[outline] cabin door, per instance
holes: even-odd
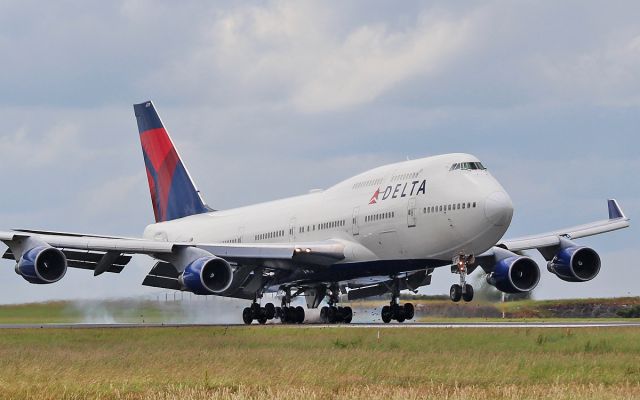
[[[408,227],[415,227],[416,225],[417,216],[416,205],[416,198],[409,198],[408,202],[407,217],[407,221]]]
[[[289,230],[289,240],[290,242],[294,242],[296,238],[296,218],[292,218],[290,221]]]
[[[352,224],[352,232],[354,236],[359,235],[359,223],[358,219],[359,213],[359,207],[355,207],[353,211]]]

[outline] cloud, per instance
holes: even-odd
[[[392,32],[384,25],[360,27],[349,34],[336,49],[331,49],[328,54],[321,54],[315,67],[305,72],[307,78],[293,94],[293,102],[300,110],[313,112],[335,110],[367,103],[375,100],[399,83],[417,77],[432,77],[449,64],[454,56],[463,50],[470,40],[471,29],[469,20],[437,20],[426,15],[418,19],[417,26],[403,32]]]
[[[237,8],[222,14],[201,37],[202,41],[193,48],[187,58],[174,61],[152,78],[153,86],[169,78],[201,95],[203,89],[212,91],[210,96],[217,97],[226,91],[224,79],[230,79],[240,96],[244,90],[249,90],[251,94],[287,105],[304,112],[334,111],[372,102],[401,82],[418,77],[433,77],[469,45],[473,31],[473,18],[467,15],[461,17],[424,9],[409,26],[394,26],[384,21],[357,21],[353,26],[343,27],[343,17],[316,3],[302,2],[271,2],[261,7]],[[238,93],[227,93],[232,102]]]

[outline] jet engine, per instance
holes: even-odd
[[[581,246],[570,245],[563,248],[548,262],[547,269],[561,279],[570,282],[582,282],[589,281],[596,277],[599,272],[601,265],[601,261],[597,252],[590,248]]]
[[[502,292],[513,293],[527,292],[533,290],[538,284],[540,277],[540,271],[536,262],[531,258],[524,256],[515,255],[498,260],[492,272],[487,276],[487,282]]]
[[[18,261],[15,268],[16,273],[32,284],[49,284],[57,282],[66,274],[67,266],[67,261],[65,255],[61,250],[48,246],[38,246],[25,251],[22,256]]]
[[[179,282],[184,289],[192,292],[195,294],[206,295],[222,293],[229,288],[233,280],[233,271],[229,263],[223,259],[216,257],[203,257],[197,259],[189,264],[178,278]]]

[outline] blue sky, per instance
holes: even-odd
[[[508,2],[504,1],[462,2],[317,2],[180,2],[143,1],[67,2],[4,1],[0,5],[0,50],[4,56],[0,83],[0,163],[6,179],[0,202],[1,229],[23,227],[136,236],[153,220],[132,104],[153,99],[207,201],[216,208],[228,208],[307,192],[387,162],[460,151],[476,154],[508,190],[517,208],[507,237],[535,233],[606,217],[606,197],[616,197],[633,220],[640,208],[640,187],[637,183],[640,112],[640,5],[636,2]],[[0,262],[0,303],[62,298],[125,296],[154,292],[138,286],[153,262],[140,256],[121,275],[95,278],[85,271],[71,271],[62,282],[44,287],[30,285],[15,274],[9,261]],[[568,284],[544,272],[536,297],[640,295],[640,285],[628,277],[640,256],[636,227],[627,230],[581,241],[599,251],[604,262],[600,276],[588,284]],[[446,293],[455,276],[438,270],[427,293]]]

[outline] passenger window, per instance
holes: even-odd
[[[476,202],[473,202],[473,208],[476,208]]]

